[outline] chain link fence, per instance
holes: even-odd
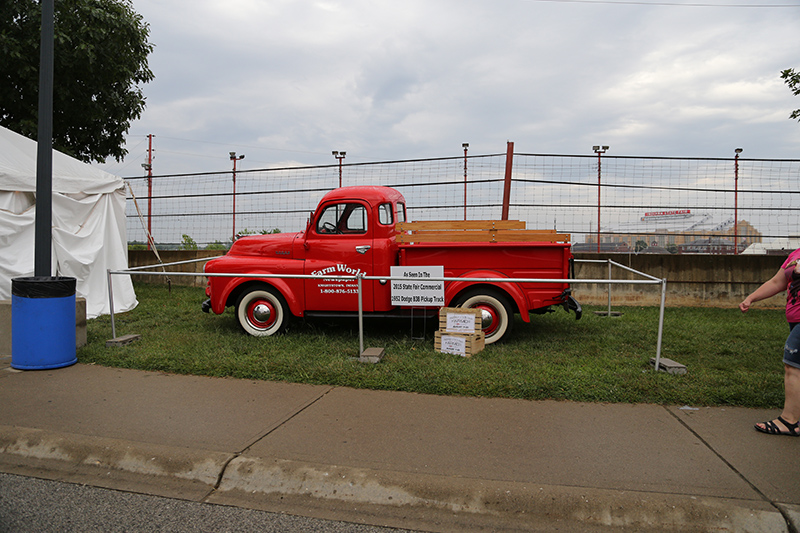
[[[800,160],[716,158],[644,157],[597,155],[564,155],[514,153],[442,158],[252,170],[126,178],[130,190],[127,209],[127,236],[134,247],[146,245],[148,227],[158,248],[226,248],[238,234],[303,231],[309,215],[326,192],[341,185],[379,185],[395,187],[406,196],[410,220],[465,220],[500,219],[505,209],[511,219],[525,220],[529,229],[550,229],[571,234],[575,249],[583,251],[639,251],[645,248],[667,252],[739,253],[754,243],[775,242],[800,237],[800,221],[792,212],[800,191]]]

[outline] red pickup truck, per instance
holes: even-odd
[[[405,199],[399,191],[388,187],[359,186],[336,189],[325,195],[310,217],[305,232],[246,236],[236,240],[227,254],[206,263],[204,273],[294,275],[314,276],[303,278],[209,276],[203,310],[221,314],[228,306],[235,306],[237,319],[247,333],[258,336],[271,335],[283,330],[292,317],[333,316],[358,316],[357,279],[337,276],[390,276],[391,266],[442,266],[446,278],[492,278],[488,281],[446,281],[444,288],[446,306],[479,308],[482,312],[486,344],[497,342],[511,331],[515,312],[526,322],[530,321],[529,313],[544,313],[556,304],[575,311],[579,319],[581,310],[567,283],[499,282],[505,278],[569,279],[572,258],[568,236],[549,231],[529,231],[521,221],[407,222]],[[399,316],[409,312],[409,308],[392,305],[390,280],[362,280],[364,316]],[[427,312],[436,313],[439,307],[427,307]]]

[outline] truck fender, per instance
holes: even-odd
[[[293,316],[303,316],[303,306],[295,292],[288,285],[283,278],[233,278],[226,288],[222,298],[218,301],[225,302],[225,307],[235,305],[236,301],[243,290],[252,285],[265,285],[270,286],[278,290],[285,300]],[[219,314],[224,311],[224,308],[218,312],[214,310],[215,313]]]
[[[478,285],[490,285],[509,295],[516,305],[519,310],[521,310],[520,315],[525,322],[530,322],[527,302],[524,294],[515,283],[502,283],[482,282],[460,281],[453,281],[447,287],[445,293],[445,301],[449,303],[453,301],[455,297],[465,289]],[[502,279],[507,277],[500,274],[495,271],[478,270],[466,273],[458,277],[477,278],[495,278]]]

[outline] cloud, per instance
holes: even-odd
[[[785,117],[799,105],[777,76],[781,69],[796,66],[800,9],[742,9],[540,2],[527,0],[408,1],[401,4],[367,0],[175,1],[134,0],[134,6],[151,26],[151,41],[157,45],[150,62],[157,79],[144,87],[149,107],[131,129],[131,147],[149,132],[162,137],[161,172],[177,172],[224,169],[226,151],[248,147],[248,164],[299,159],[306,164],[331,163],[330,149],[347,150],[349,162],[458,155],[462,142],[470,142],[472,154],[504,152],[506,140],[514,140],[519,151],[586,154],[594,143],[610,144],[615,154],[727,156],[735,145],[745,145],[752,157],[795,157],[800,127]],[[167,138],[196,140],[179,147]],[[203,143],[218,143],[220,156]],[[109,171],[129,164],[106,164]]]

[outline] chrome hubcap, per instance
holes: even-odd
[[[493,319],[492,314],[488,311],[482,308],[481,313],[481,322],[482,328],[486,328],[492,325]]]
[[[271,311],[268,305],[264,304],[257,304],[253,309],[253,316],[257,321],[262,322],[268,322],[271,316]]]

